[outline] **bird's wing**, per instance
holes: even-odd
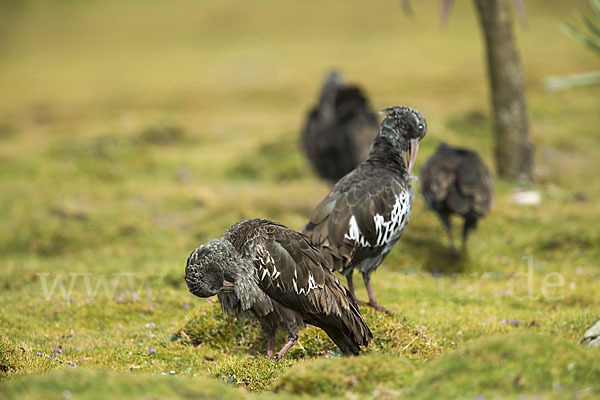
[[[330,246],[340,246],[349,241],[353,242],[353,246],[371,247],[384,246],[394,239],[394,234],[405,226],[410,213],[412,197],[410,190],[405,184],[378,171],[372,171],[343,191],[339,193],[337,200],[328,222],[329,238]]]
[[[384,246],[396,240],[398,231],[406,225],[410,212],[412,200],[410,190],[403,183],[380,172],[373,171],[356,170],[338,183],[314,211],[305,231],[309,236],[312,243],[328,250],[324,255],[333,257],[334,268],[339,271],[347,262],[351,260],[357,247],[375,247]]]
[[[421,189],[428,204],[433,208],[437,208],[437,204],[444,201],[448,197],[449,193],[454,186],[456,179],[456,171],[460,163],[460,159],[451,155],[441,154],[437,151],[433,156],[429,158],[422,168],[420,179],[421,179]]]
[[[457,176],[456,180],[458,190],[464,197],[472,199],[470,208],[479,216],[483,216],[487,214],[491,205],[492,200],[493,180],[492,176],[489,170],[475,153],[471,153],[465,157],[457,170]]]
[[[291,309],[303,313],[340,315],[351,306],[358,308],[355,301],[333,273],[329,271],[324,259],[316,248],[311,245],[305,236],[278,224],[273,224],[260,227],[247,244],[255,249],[254,258],[254,265],[260,287],[270,298]]]
[[[305,322],[318,326],[326,332],[345,354],[358,354],[360,345],[366,345],[373,338],[372,334],[361,315],[356,301],[348,290],[341,283],[335,274],[329,270],[319,251],[308,242],[308,238],[299,233],[277,224],[260,227],[247,246],[255,248],[254,264],[260,288],[275,302],[300,314]]]

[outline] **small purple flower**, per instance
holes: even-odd
[[[81,351],[81,348],[79,347],[76,348],[77,351]]]
[[[520,321],[518,320],[512,320],[511,319],[510,324],[516,327],[518,327],[520,325]]]
[[[150,309],[154,308],[153,307],[153,305],[152,304],[148,304],[147,308]]]
[[[138,297],[137,293],[133,292],[132,294],[132,298],[135,302],[136,301],[139,299],[139,295]]]
[[[503,320],[500,322],[504,325],[508,324],[507,323],[507,320]]]
[[[56,357],[56,354],[54,353],[52,353],[51,357]]]
[[[62,354],[62,350],[61,349],[57,349],[55,352],[58,354]]]
[[[556,384],[555,386],[555,390],[558,391],[560,391],[562,389],[562,385],[560,384]]]
[[[37,352],[36,355],[39,356],[43,354],[41,352]]]
[[[145,326],[147,328],[151,328],[155,327],[155,324],[152,322],[148,323],[146,323]]]
[[[122,293],[120,293],[117,299],[117,303],[118,301],[119,303],[123,301],[124,297],[124,294]]]
[[[189,304],[185,303],[183,306],[184,309],[188,309],[189,308]]]
[[[417,328],[420,332],[423,328],[421,326],[418,326]]]
[[[154,354],[156,353],[154,349],[152,348],[151,347],[148,351],[149,354]]]
[[[485,396],[481,394],[480,394],[476,396],[476,400],[484,400],[485,398]]]
[[[71,362],[67,363],[73,367],[76,367],[77,365],[77,364],[73,362]]]
[[[73,298],[71,297],[69,297],[68,301],[71,302],[73,302]]]
[[[148,289],[145,293],[148,297],[149,296],[152,294],[151,290]]]
[[[453,347],[455,344],[455,342],[453,341],[450,343]]]
[[[428,335],[424,334],[423,333],[423,336],[426,340],[428,337]]]

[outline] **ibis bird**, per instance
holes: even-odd
[[[462,235],[462,253],[467,252],[467,241],[470,231],[476,228],[478,220],[488,214],[493,200],[493,179],[489,170],[475,152],[462,148],[455,148],[443,142],[438,147],[435,153],[427,160],[422,168],[420,177],[421,183],[421,190],[427,205],[438,214],[447,233],[450,249],[454,251],[454,245],[450,216],[454,214],[461,216],[464,220]]]
[[[309,236],[311,242],[319,248],[329,264],[347,278],[349,291],[354,295],[353,274],[354,268],[361,271],[370,300],[367,304],[381,311],[389,311],[384,307],[378,304],[371,284],[371,275],[383,261],[400,237],[407,225],[411,213],[413,197],[411,172],[414,166],[420,141],[425,136],[427,129],[426,120],[420,112],[408,107],[391,107],[381,111],[385,116],[367,159],[337,182],[331,190],[313,211],[308,222],[300,231]]]
[[[361,315],[356,301],[331,270],[319,252],[304,235],[272,221],[257,219],[243,220],[229,228],[220,240],[213,240],[193,251],[186,262],[185,280],[191,293],[204,298],[217,295],[222,308],[227,312],[241,318],[252,316],[258,319],[267,338],[268,356],[277,359],[282,358],[297,340],[299,327],[306,323],[322,328],[344,354],[358,355],[361,346],[366,346],[373,337],[371,332]],[[273,354],[274,339],[277,328],[282,328],[288,331],[288,341],[278,353]]]
[[[321,177],[334,183],[366,159],[369,153],[371,144],[378,131],[378,116],[372,109],[366,94],[359,86],[347,84],[344,77],[338,71],[332,71],[327,76],[323,85],[318,103],[310,111],[305,121],[301,136],[301,140],[303,149],[313,167]]]

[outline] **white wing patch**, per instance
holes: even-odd
[[[261,282],[267,275],[273,280],[274,280],[281,275],[277,269],[274,261],[271,255],[261,244],[256,246],[256,259],[263,270],[260,278]]]
[[[317,285],[313,275],[309,270],[308,287],[309,288],[298,287],[297,282],[295,277],[292,281],[295,292],[299,295],[307,295],[311,290],[324,287],[321,285]],[[296,272],[295,270],[295,274],[296,276]]]
[[[370,244],[365,238],[362,234],[358,226],[356,219],[353,214],[349,222],[349,229],[348,233],[344,235],[345,238],[356,242],[360,245],[364,247],[370,247]]]
[[[255,257],[263,272],[259,272],[261,282],[268,275],[270,278],[277,287],[280,287],[279,282],[275,281],[281,274],[277,269],[274,261],[270,253],[260,244],[256,246],[256,255]],[[311,291],[318,288],[322,288],[323,286],[317,284],[312,273],[309,270],[308,287],[298,287],[297,279],[298,271],[294,269],[294,277],[292,280],[294,291],[299,295],[307,295]]]
[[[377,214],[373,217],[376,231],[377,240],[375,246],[378,247],[383,246],[398,239],[398,238],[407,225],[411,210],[411,195],[409,191],[404,191],[395,197],[395,202],[389,220],[385,220],[384,216]],[[345,234],[345,238],[357,242],[360,246],[367,247],[373,247],[362,234],[356,220],[355,216],[352,216],[349,222],[349,226],[348,233]]]

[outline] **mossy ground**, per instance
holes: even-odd
[[[457,2],[446,31],[438,26],[437,1],[414,2],[415,16],[404,16],[397,2],[273,1],[148,2],[139,0],[76,3],[38,0],[0,3],[0,331],[0,397],[59,398],[67,391],[88,398],[104,398],[103,381],[126,397],[259,396],[287,397],[300,393],[342,397],[473,398],[536,396],[547,398],[598,397],[596,353],[576,347],[577,340],[600,316],[599,156],[600,89],[584,88],[552,94],[543,91],[544,77],[597,69],[597,57],[560,33],[556,23],[578,5],[557,1],[527,1],[529,29],[516,28],[525,70],[536,166],[534,188],[542,195],[539,206],[521,206],[511,200],[517,185],[497,179],[494,208],[471,239],[469,257],[453,258],[446,251],[443,230],[418,193],[409,227],[372,280],[379,300],[396,313],[390,316],[363,310],[377,340],[358,359],[341,358],[332,343],[316,328],[303,329],[299,343],[280,364],[263,358],[266,346],[258,326],[226,320],[216,304],[189,295],[183,279],[183,266],[190,251],[244,217],[265,217],[299,229],[330,186],[315,177],[298,148],[298,132],[325,70],[335,65],[366,87],[377,109],[394,104],[415,106],[428,118],[429,132],[422,145],[416,170],[442,140],[476,149],[491,167],[493,148],[484,60],[475,17],[470,2]],[[358,297],[367,297],[360,284]]]

